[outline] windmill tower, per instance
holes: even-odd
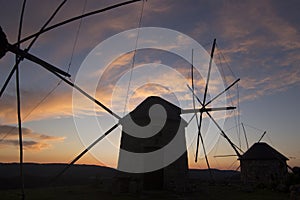
[[[240,150],[241,154],[232,155],[228,155],[214,156],[217,157],[225,157],[236,156],[240,163],[237,169],[241,168],[240,169],[241,175],[241,180],[243,184],[257,186],[274,188],[280,184],[286,184],[288,172],[288,168],[293,171],[291,167],[287,164],[288,158],[265,142],[261,142],[266,133],[268,132],[264,131],[258,140],[249,148],[248,140],[244,123],[241,123],[245,138],[246,148],[245,152],[241,151]],[[261,130],[254,127],[248,126],[257,130]]]
[[[140,165],[143,171],[146,171],[154,162],[160,166],[162,166],[167,162],[169,153],[162,149],[167,145],[172,143],[174,149],[182,153],[182,155],[178,155],[178,159],[166,167],[151,172],[141,173],[119,173],[120,187],[120,191],[124,192],[129,191],[130,182],[136,182],[139,186],[137,187],[147,190],[160,190],[165,189],[169,190],[184,191],[187,180],[188,166],[188,160],[186,147],[185,130],[187,123],[180,116],[181,112],[180,108],[161,98],[156,96],[151,96],[146,99],[127,115],[122,120],[122,124],[123,131],[122,131],[120,148],[118,165],[118,169],[122,171],[131,170]],[[155,151],[158,151],[157,155],[149,158],[145,156],[140,159],[130,159],[125,151],[137,153],[147,153]],[[150,122],[150,118],[148,115],[150,109],[157,105],[161,106],[166,112],[166,116],[158,115],[152,117],[153,121]],[[164,120],[164,117],[166,117],[163,127],[155,134],[144,138],[131,136],[133,130],[137,136],[142,136],[146,134],[145,131],[150,134],[156,132],[156,127],[160,128],[159,123]],[[142,127],[150,124],[146,129],[130,130],[132,126],[128,118],[132,119],[134,123]]]
[[[243,122],[242,124],[241,124],[243,128],[247,145],[247,151],[237,159],[240,161],[241,175],[241,179],[244,184],[248,184],[259,185],[269,187],[275,187],[279,184],[285,184],[287,180],[288,170],[289,166],[287,164],[288,158],[266,143],[261,141],[266,134],[266,131],[264,131],[259,139],[249,149],[245,128]]]
[[[287,179],[287,162],[288,158],[283,155],[273,148],[266,143],[262,142],[257,142],[252,145],[239,159],[241,168],[241,178],[244,184],[253,184],[257,185],[260,184],[266,186],[273,187],[279,184],[284,184]]]

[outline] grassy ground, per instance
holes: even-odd
[[[240,186],[208,186],[207,192],[208,198],[206,199],[215,200],[223,199],[238,200],[242,200],[240,199],[247,200],[285,200],[289,199],[289,193],[283,193],[271,190],[272,189],[256,189],[252,192],[247,192],[242,190]]]
[[[182,195],[177,195],[173,193],[160,191],[154,192],[147,192],[137,195],[113,195],[110,193],[101,191],[99,188],[90,186],[80,186],[60,187],[29,189],[26,190],[26,200],[68,200],[66,199],[80,200],[89,199],[87,200],[102,199],[122,200],[145,199],[155,199],[157,200],[162,199],[166,200],[171,199],[181,199],[190,200],[199,199],[216,200],[223,199],[238,200],[242,199],[245,200],[249,199],[254,200],[282,200],[289,199],[289,193],[281,193],[274,191],[266,189],[257,189],[253,192],[246,192],[242,190],[239,186],[223,186],[219,185],[215,186],[207,185],[203,185],[199,192],[189,193]],[[20,199],[20,194],[19,190],[0,190],[0,200],[13,200]]]

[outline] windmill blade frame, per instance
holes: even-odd
[[[3,31],[0,25],[0,60],[9,51],[16,55],[16,61],[14,66],[10,72],[0,92],[0,97],[1,97],[7,86],[14,72],[16,72],[16,82],[18,115],[19,133],[20,155],[20,167],[21,189],[22,199],[25,199],[24,187],[23,164],[22,130],[21,123],[20,91],[19,88],[19,71],[18,66],[21,61],[25,58],[43,67],[77,90],[82,94],[104,109],[110,114],[118,119],[122,119],[118,115],[111,110],[99,101],[88,94],[78,86],[65,78],[66,77],[70,77],[72,76],[68,73],[29,53],[28,52],[33,44],[41,34],[63,25],[71,22],[77,20],[102,12],[113,9],[118,7],[136,2],[142,0],[136,0],[128,1],[110,6],[105,8],[94,11],[72,18],[51,26],[47,28],[46,27],[66,1],[66,0],[63,1],[40,30],[40,31],[21,40],[21,32],[22,28],[23,16],[25,10],[26,0],[24,0],[23,3],[19,26],[18,41],[13,45],[9,43],[4,32]],[[62,173],[63,173],[73,164],[85,154],[91,148],[95,145],[116,128],[118,127],[119,123],[112,127],[103,135],[94,142],[73,160],[68,166]],[[20,49],[20,44],[32,38],[34,38],[29,45],[25,50]]]
[[[206,113],[215,124],[221,133],[221,134],[230,144],[233,148],[235,152],[236,152],[239,157],[240,155],[240,154],[237,150],[237,149],[242,152],[243,152],[239,147],[232,142],[223,130],[219,125],[210,114],[208,111],[205,111]],[[196,98],[201,105],[204,106],[200,99],[198,98]],[[193,91],[193,95],[195,95],[194,93]]]
[[[22,57],[19,57],[17,61],[12,69],[9,74],[2,88],[1,87],[0,96],[1,97],[5,90],[11,78],[15,71],[17,66],[23,59]],[[63,0],[62,2],[56,9],[40,30],[41,31],[45,29],[50,22],[51,22],[58,12],[66,2],[68,0]],[[4,41],[3,45],[1,42],[0,46],[5,46],[7,42],[6,36],[1,27],[0,28],[0,34],[2,39],[0,39],[2,42]],[[30,50],[33,45],[40,35],[39,33],[38,35],[36,35],[30,43],[25,50],[27,52]],[[4,48],[2,51],[1,49],[0,58],[1,58],[5,55],[6,51]]]
[[[266,133],[266,132],[265,130],[260,138],[259,137],[258,143],[262,140]]]
[[[121,6],[140,1],[142,0],[131,0],[133,1],[128,1],[95,11],[69,19],[44,29],[43,28],[38,32],[21,40],[19,39],[17,43],[11,44],[4,40],[1,35],[0,44],[0,54],[4,56],[7,51],[14,53],[18,58],[16,59],[16,63],[8,77],[9,77],[2,88],[0,94],[0,98],[4,91],[11,77],[16,70],[18,75],[18,64],[25,58],[30,60],[45,68],[47,70],[75,89],[102,108],[107,112],[116,118],[120,120],[122,118],[112,111],[112,110],[90,95],[74,83],[66,78],[71,76],[69,73],[65,72],[57,67],[27,52],[30,48],[30,47],[24,50],[20,49],[19,46],[20,44],[33,38],[33,43],[39,35],[46,32],[63,25],[79,19]],[[199,148],[200,138],[202,144],[208,168],[210,169],[203,138],[201,132],[201,128],[203,120],[203,115],[204,111],[213,121],[219,127],[217,123],[208,112],[214,111],[229,110],[235,109],[235,107],[232,107],[206,108],[206,106],[223,94],[239,81],[239,79],[235,81],[223,91],[211,100],[207,102],[208,88],[209,86],[210,76],[213,59],[214,50],[216,45],[216,39],[214,39],[209,65],[209,67],[205,89],[203,103],[195,94],[193,75],[193,70],[192,72],[192,88],[188,87],[193,93],[193,105],[194,109],[182,110],[182,114],[190,113],[194,113],[194,117],[195,115],[198,129],[197,145],[195,162],[197,162]],[[64,173],[93,147],[105,137],[118,127],[121,123],[117,123],[108,130],[73,159],[59,175],[55,178],[57,178]],[[196,108],[195,97],[202,107],[197,109]],[[230,141],[230,140],[223,131],[221,131],[223,136]],[[200,116],[198,121],[198,112],[200,112]],[[232,146],[239,148],[234,144],[232,143]],[[21,129],[21,126],[18,127]],[[65,0],[63,3],[67,1]],[[1,31],[2,34],[2,28]]]
[[[66,20],[53,25],[41,31],[35,33],[20,40],[21,41],[14,44],[15,45],[20,44],[29,40],[40,34],[45,33],[54,29],[62,26],[80,19],[84,18],[97,14],[120,7],[126,5],[141,1],[145,1],[143,0],[131,0],[129,1],[128,1],[112,5],[104,8],[89,12],[90,13],[83,14]]]
[[[205,102],[207,90],[208,86],[205,87],[205,91],[204,96],[205,97],[203,103],[195,93],[193,89],[188,85],[187,86],[192,93],[193,97],[197,99],[197,100],[200,104],[205,112],[214,123],[220,131],[222,136],[227,140],[234,150],[237,156],[239,157],[241,156],[240,152],[243,152],[239,147],[232,142],[226,134],[215,120],[205,108],[206,107]],[[211,103],[228,90],[240,80],[238,79],[235,81],[223,91],[220,93],[214,98],[213,97],[213,101],[209,101],[209,103]],[[211,56],[213,56],[213,53],[215,45],[216,40],[215,38],[212,50]],[[209,66],[211,69],[211,65],[212,61],[210,59],[210,66]],[[209,79],[209,77],[207,77],[207,82],[205,83],[208,83]],[[197,143],[198,144],[199,144],[198,141],[199,136],[198,134]],[[198,145],[196,148],[196,153],[198,150]],[[211,58],[212,60],[212,57]],[[210,72],[210,69],[209,70]]]
[[[248,138],[247,137],[245,128],[243,123],[241,123],[243,130],[246,143],[247,149],[248,151],[249,147]]]
[[[83,156],[92,148],[103,139],[108,135],[120,125],[120,123],[117,123],[108,130],[102,135],[98,138],[86,148],[73,159],[67,166],[50,181],[50,184],[57,180],[60,177],[74,164]]]

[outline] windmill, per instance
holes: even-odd
[[[131,152],[148,152],[143,149],[143,145],[149,148],[150,147],[155,150],[163,148],[161,144],[164,139],[161,136],[165,135],[175,137],[178,135],[184,135],[182,127],[179,134],[173,131],[171,127],[178,126],[181,119],[180,115],[190,114],[194,114],[192,118],[196,118],[198,131],[196,155],[195,162],[197,162],[200,139],[202,144],[208,169],[211,172],[204,142],[201,132],[202,117],[203,113],[209,113],[215,111],[222,111],[235,109],[235,107],[226,106],[224,107],[209,107],[210,103],[211,103],[228,90],[240,80],[238,79],[231,84],[220,93],[210,100],[204,105],[195,94],[194,89],[193,67],[193,52],[192,55],[192,63],[191,67],[192,87],[187,85],[188,89],[191,90],[194,99],[193,104],[194,105],[192,109],[183,109],[173,105],[166,101],[157,97],[149,97],[134,109],[130,114],[132,118],[136,119],[136,123],[140,122],[147,121],[147,117],[142,113],[148,113],[150,105],[158,104],[163,106],[167,112],[173,114],[167,114],[167,121],[162,130],[150,139],[143,139],[131,137],[130,135],[122,132],[121,141],[121,149],[129,150]],[[156,183],[152,182],[152,187],[159,187],[160,183],[168,189],[168,179],[173,179],[177,188],[182,188],[182,183],[184,180],[185,162],[185,154],[178,158],[178,159],[168,166],[163,169],[159,169],[152,173],[148,173],[144,174],[144,177],[152,177],[157,177],[155,180]],[[141,163],[136,157],[135,161],[120,150],[119,159],[119,164],[118,168],[124,169],[133,168]],[[126,188],[126,186],[130,185],[130,180],[140,180],[136,182],[144,182],[145,185],[149,185],[147,178],[142,178],[135,174],[122,174],[121,178],[122,180],[120,188]],[[205,87],[206,96],[208,92],[209,76],[213,61],[213,50],[212,52],[208,68],[209,68],[208,76]],[[229,141],[240,155],[237,148],[226,135],[224,131],[222,131],[222,135]],[[178,142],[177,148],[182,149],[182,144],[186,149],[185,139],[181,139],[182,143]],[[170,176],[166,176],[166,180],[163,178],[164,174],[177,174],[178,177]],[[196,106],[195,97],[201,102],[201,107]],[[131,125],[125,123],[121,124],[126,133],[126,127]],[[134,130],[142,135],[146,134],[143,130]],[[214,121],[218,128],[222,130],[214,118],[210,115]],[[147,158],[151,161],[146,160],[144,163],[153,162],[153,160]],[[216,40],[213,41],[213,49],[215,48]],[[169,131],[166,134],[165,127],[168,127]],[[198,113],[200,113],[200,123],[198,120]],[[176,161],[177,167],[172,167]],[[156,142],[156,138],[161,140],[160,142]],[[155,157],[164,157],[160,154]],[[181,171],[174,170],[174,168],[180,169]],[[157,116],[158,120],[163,117]],[[187,127],[188,125],[182,125]],[[159,159],[157,162],[161,162]],[[169,172],[173,170],[173,173]]]
[[[1,96],[4,91],[14,72],[18,72],[18,64],[21,60],[25,58],[33,62],[38,64],[50,72],[75,89],[99,106],[114,117],[119,120],[123,118],[118,115],[112,110],[103,104],[103,103],[87,93],[74,83],[65,77],[70,77],[70,74],[61,70],[57,67],[29,53],[28,52],[29,48],[23,51],[18,45],[33,38],[37,38],[41,34],[63,25],[82,18],[132,3],[139,1],[140,0],[135,0],[133,1],[129,1],[111,6],[66,20],[64,21],[46,28],[47,24],[37,33],[22,39],[19,38],[18,42],[14,44],[11,44],[8,42],[4,33],[1,28],[0,39],[0,56],[3,57],[5,53],[9,51],[19,56],[18,60],[16,62],[17,64],[13,68],[4,86],[1,91]],[[215,111],[230,110],[235,108],[233,107],[218,107],[216,108],[208,107],[211,103],[228,90],[240,80],[238,79],[231,84],[223,91],[210,100],[208,101],[207,99],[211,68],[216,40],[214,40],[208,71],[206,84],[205,87],[204,97],[202,101],[196,96],[195,91],[194,84],[194,80],[192,80],[192,87],[188,86],[192,93],[194,100],[194,108],[190,109],[182,109],[181,114],[194,113],[198,124],[197,148],[196,153],[197,154],[196,159],[197,160],[200,142],[200,139],[205,153],[206,161],[209,168],[210,168],[208,160],[205,149],[204,143],[201,132],[201,128],[202,124],[203,114],[207,114],[221,132],[221,134],[229,143],[233,148],[237,154],[240,154],[240,150],[228,137],[216,121],[211,115],[210,112]],[[110,128],[108,130],[73,159],[67,166],[57,177],[61,176],[65,171],[75,163],[92,148],[100,141],[118,127],[122,123],[118,122]],[[22,134],[20,131],[20,149],[22,152]],[[201,106],[200,108],[196,108],[195,98]],[[21,123],[20,112],[19,115],[19,128],[21,131]],[[21,167],[23,161],[22,156],[20,156],[20,161]],[[19,90],[19,84],[17,84],[17,90]],[[198,113],[200,113],[200,117],[198,119]],[[192,74],[193,77],[193,71]]]
[[[259,184],[263,186],[275,187],[279,184],[286,184],[288,171],[288,167],[290,169],[292,168],[286,163],[289,159],[268,144],[261,141],[266,134],[265,130],[260,137],[257,142],[253,143],[251,147],[249,148],[246,135],[247,149],[244,154],[239,157],[238,159],[240,162],[239,168],[241,169],[241,179],[243,183],[248,184],[252,184],[256,185]],[[246,133],[245,128],[243,123],[241,124],[243,128],[245,134]]]
[[[239,164],[236,170],[240,169],[241,177],[241,181],[245,184],[258,185],[270,187],[275,187],[279,184],[286,184],[288,169],[290,169],[293,173],[293,169],[286,163],[289,159],[267,143],[262,141],[267,132],[257,128],[244,123],[237,124],[242,127],[245,140],[245,150],[239,155],[218,155],[213,157],[229,157],[233,156],[238,158]],[[249,127],[263,133],[259,137],[250,147],[247,135],[245,126]]]
[[[28,52],[38,38],[41,34],[59,27],[77,20],[103,12],[140,1],[142,0],[132,0],[120,3],[100,9],[84,14],[74,17],[53,25],[48,27],[48,25],[66,2],[66,0],[63,0],[48,20],[41,29],[37,32],[25,38],[21,39],[21,35],[23,20],[24,11],[25,11],[26,0],[23,1],[22,9],[19,26],[18,39],[15,44],[10,44],[7,39],[6,36],[1,27],[0,28],[0,59],[5,56],[8,51],[14,53],[16,56],[16,61],[14,66],[8,76],[0,92],[0,97],[1,97],[14,73],[16,74],[16,88],[18,120],[19,133],[20,161],[20,175],[21,193],[22,199],[25,199],[24,185],[23,162],[23,152],[22,129],[20,96],[19,73],[19,63],[25,58],[41,66],[56,76],[69,85],[77,90],[89,99],[117,118],[119,119],[121,118],[109,109],[103,104],[85,92],[78,86],[73,83],[65,78],[72,76],[66,72],[39,58],[29,53]],[[20,49],[20,44],[29,40],[32,39],[32,40],[28,47],[24,50]]]
[[[240,159],[244,152],[248,151],[250,147],[249,146],[249,142],[245,126],[248,126],[257,130],[261,131],[260,129],[253,127],[242,122],[243,123],[238,124],[230,129],[238,128],[238,135],[241,126],[243,132],[245,145],[245,149],[243,148],[242,147],[242,143],[240,138],[240,143],[239,148],[242,150],[240,155],[234,154],[217,155],[213,156],[216,158],[233,157],[238,157],[236,158]],[[257,141],[256,143],[258,143],[262,140],[266,133],[266,131],[265,130]],[[237,166],[236,170],[240,169],[240,165]]]

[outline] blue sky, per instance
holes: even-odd
[[[141,27],[161,27],[178,31],[189,36],[198,42],[209,52],[213,39],[217,38],[216,62],[218,66],[224,68],[227,82],[231,73],[227,65],[229,65],[235,76],[241,78],[239,85],[240,115],[241,121],[261,130],[246,128],[249,139],[252,143],[258,139],[262,131],[267,130],[267,136],[264,140],[288,157],[293,157],[289,162],[290,166],[300,165],[300,149],[298,144],[300,140],[299,128],[300,76],[300,37],[299,10],[300,4],[297,0],[283,1],[276,0],[264,1],[204,1],[156,0],[149,0],[145,2]],[[27,140],[36,142],[28,144],[25,154],[25,161],[44,162],[68,162],[84,147],[77,132],[73,119],[72,106],[72,89],[63,83],[24,120],[24,127],[28,130]],[[74,53],[71,64],[70,71],[73,81],[81,64],[90,51],[99,43],[114,35],[132,28],[137,28],[142,3],[138,2],[100,14],[82,20]],[[80,22],[78,21],[43,34],[37,41],[30,52],[67,71],[69,65],[77,31]],[[23,61],[21,68],[22,116],[26,116],[41,100],[48,92],[58,84],[59,80],[40,67],[28,61]],[[28,1],[25,11],[23,30],[23,37],[36,32],[43,24],[61,1],[46,1],[42,2]],[[18,23],[22,1],[0,1],[0,24],[7,35],[9,42],[14,43],[17,37]],[[14,79],[12,80],[0,101],[0,112],[1,138],[7,134],[7,126],[16,126],[15,91]],[[53,24],[85,12],[108,6],[119,1],[97,1],[87,0],[84,8],[85,1],[67,1],[51,24]],[[0,142],[0,162],[10,162],[19,160],[15,141],[17,136],[12,133]],[[217,159],[212,157],[217,154],[232,154],[232,150],[224,140],[220,137],[217,147],[211,151],[210,156],[214,167],[225,168],[232,167],[231,163],[235,162],[235,158]],[[137,63],[146,61],[160,63],[165,57],[166,63],[171,65],[174,55],[151,51],[147,51],[137,59]],[[0,85],[2,86],[14,62],[14,57],[10,52],[0,60]],[[142,98],[150,94],[164,94],[154,87],[139,91],[138,97]],[[235,118],[230,113],[223,129],[228,129],[235,125]],[[85,163],[102,164],[90,155],[86,155],[80,162]],[[118,59],[128,68],[132,55]],[[197,165],[190,161],[190,166],[205,168],[204,160],[200,160]],[[112,166],[114,162],[109,157],[117,158],[105,151],[103,154]],[[100,99],[107,103],[111,97],[104,92]],[[238,143],[235,131],[227,131],[233,140]],[[79,117],[86,118],[93,117],[86,106],[86,113]],[[232,88],[233,102],[237,102],[236,88]],[[109,117],[100,111],[99,117],[106,122]],[[188,64],[184,63],[177,68],[186,69]],[[189,156],[193,158],[193,144]],[[218,62],[220,57],[223,62],[221,66]],[[117,74],[122,72],[115,69],[113,72]],[[201,87],[201,77],[199,77],[199,87]],[[24,43],[21,47],[25,48],[28,44]],[[175,63],[182,63],[179,58]],[[50,137],[45,139],[42,135]]]

